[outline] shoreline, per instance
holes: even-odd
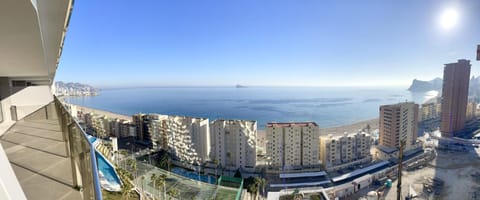
[[[356,132],[361,129],[365,128],[368,123],[370,125],[370,129],[371,131],[379,128],[379,118],[372,118],[374,119],[369,119],[363,120],[349,124],[334,127],[330,127],[320,128],[320,135],[326,135],[330,134],[334,135],[338,135],[342,134],[346,132],[348,133],[352,133]]]
[[[366,125],[369,124],[372,130],[378,129],[379,118],[375,118],[369,119],[359,121],[349,124],[342,125],[333,127],[320,127],[320,135],[325,135],[330,134],[337,135],[345,133],[343,132],[352,133],[356,132],[359,130],[365,128]],[[72,105],[76,106],[78,111],[81,111],[85,113],[89,113],[89,112],[97,114],[104,115],[110,118],[115,118],[127,120],[131,121],[133,117],[125,115],[108,111],[98,109],[79,105],[70,103]],[[266,129],[258,129],[257,131],[265,132]]]
[[[78,111],[82,111],[84,113],[93,113],[106,116],[109,118],[117,118],[121,120],[123,119],[125,120],[132,121],[132,116],[129,116],[121,114],[103,110],[98,109],[89,107],[83,106],[76,104],[68,103],[76,106]]]

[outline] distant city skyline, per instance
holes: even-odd
[[[413,79],[428,80],[442,76],[444,64],[455,62],[459,59],[472,59],[472,76],[480,76],[476,54],[476,45],[480,43],[480,11],[480,2],[472,0],[460,1],[412,1],[372,2],[372,3],[352,1],[348,3],[308,1],[245,1],[233,2],[215,1],[161,2],[153,1],[129,2],[105,1],[92,3],[87,1],[77,2],[72,16],[56,78],[58,80],[87,83],[97,87],[185,86],[232,86],[237,84],[259,86],[407,86]]]

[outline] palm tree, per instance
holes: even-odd
[[[145,195],[144,192],[144,182],[145,176],[141,176],[141,186],[143,195]]]
[[[137,168],[137,164],[136,161],[133,161],[131,165],[132,172],[133,176],[133,180],[135,180],[137,176],[137,170],[136,172]]]
[[[214,159],[213,162],[215,165],[215,180],[217,177],[217,172],[219,161],[216,159]]]
[[[153,173],[150,178],[150,179],[153,183],[152,195],[153,194],[155,194],[155,186],[156,186],[155,182],[157,178],[156,174],[154,173]]]
[[[114,153],[117,167],[116,165],[117,168],[118,166],[118,151],[114,151]]]
[[[262,195],[265,196],[265,189],[267,182],[265,178],[260,178],[259,183],[259,184],[262,188],[262,189],[261,192],[262,190]]]
[[[124,199],[128,199],[130,195],[129,194],[131,189],[132,189],[130,184],[128,183],[124,183],[122,189],[122,196]]]
[[[166,152],[161,156],[160,161],[160,167],[161,167],[167,170],[167,171],[171,171],[170,170],[171,159],[170,156],[168,152]]]
[[[166,193],[170,196],[176,198],[178,195],[178,191],[174,188],[172,189],[171,189]]]
[[[255,190],[254,195],[255,193],[255,199],[257,199],[259,191],[259,188],[261,183],[261,179],[259,177],[255,177],[254,179],[254,183],[253,185],[255,186]]]
[[[165,174],[161,174],[158,178],[157,182],[159,185],[160,187],[160,185],[163,186],[163,199],[166,200],[166,180],[167,176]]]

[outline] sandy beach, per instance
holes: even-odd
[[[324,128],[320,127],[320,134],[323,135],[331,134],[335,135],[339,135],[345,133],[343,132],[352,133],[356,132],[359,130],[364,128],[369,124],[372,130],[378,129],[379,119],[377,118],[373,118],[375,119],[372,119],[361,121],[351,124],[334,127],[328,127]],[[116,118],[121,119],[130,120],[133,118],[130,116],[128,116],[107,111],[76,105],[79,112],[80,111],[81,111],[85,113],[90,112],[102,115],[104,115],[110,118]],[[262,137],[267,138],[265,137],[266,135],[265,130],[260,130],[259,128],[258,133],[257,133],[259,137]]]
[[[343,132],[352,133],[356,132],[359,130],[365,128],[369,123],[370,127],[370,130],[374,131],[372,130],[378,129],[379,125],[379,119],[377,118],[373,118],[375,119],[371,119],[357,122],[352,124],[335,127],[331,127],[325,128],[320,127],[320,134],[323,135],[330,134],[337,135],[345,133]]]
[[[115,118],[127,120],[131,121],[132,119],[132,117],[107,111],[91,108],[73,104],[77,106],[77,110],[82,112],[85,113],[89,113],[89,112],[101,115],[104,115],[108,117],[109,118]]]

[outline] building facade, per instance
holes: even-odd
[[[209,126],[209,122],[208,118],[198,118],[182,116],[174,116],[156,115],[150,122],[149,126],[153,133],[152,137],[157,147],[164,149],[171,153],[175,160],[178,160],[188,164],[198,165],[203,164],[208,161],[210,161],[211,150]]]
[[[300,123],[268,123],[266,127],[267,141],[267,157],[269,160],[270,167],[285,170],[294,169],[313,168],[319,166],[319,126],[314,122],[302,122]]]
[[[168,138],[166,121],[169,117],[166,115],[159,115],[153,120],[151,120],[148,126],[149,132],[151,133],[151,137],[152,143],[154,149],[168,149]]]
[[[240,169],[238,168],[254,171],[256,164],[256,147],[257,125],[257,121],[237,120],[215,120],[210,125],[210,130],[212,146],[212,160],[216,161],[220,165],[231,170]]]
[[[379,145],[391,148],[400,148],[400,141],[406,141],[405,151],[414,147],[416,142],[417,137],[418,119],[418,112],[419,108],[418,104],[411,102],[406,102],[390,105],[384,105],[380,107],[379,131]]]
[[[421,120],[423,121],[427,120],[434,119],[438,118],[440,115],[440,111],[441,107],[437,103],[431,102],[432,103],[428,103],[422,104],[421,109]]]
[[[371,161],[371,156],[370,151],[372,140],[372,138],[370,134],[362,132],[347,134],[346,132],[344,135],[334,136],[330,134],[320,137],[320,158],[322,162],[322,166],[328,171],[332,171],[347,168],[353,165],[365,163]]]
[[[476,115],[477,103],[473,102],[469,102],[467,103],[466,114],[466,121],[468,121],[474,119]]]
[[[441,123],[440,130],[443,137],[451,137],[458,133],[462,131],[465,125],[467,104],[468,98],[468,94],[470,75],[470,67],[471,69],[470,61],[462,59],[455,63],[446,64],[444,68],[443,86],[442,93],[442,104]]]

